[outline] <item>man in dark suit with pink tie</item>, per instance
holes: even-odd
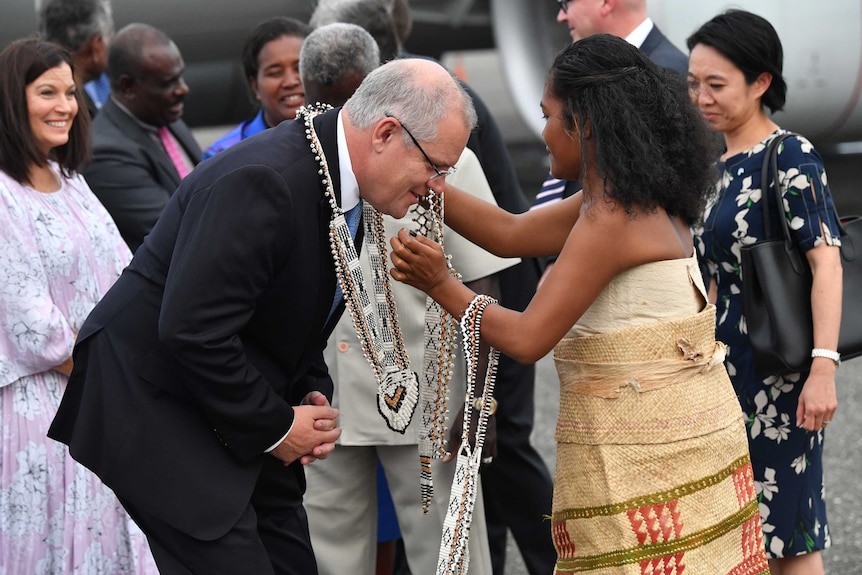
[[[150,231],[182,179],[201,161],[201,151],[190,130],[181,119],[184,101],[189,89],[183,80],[184,62],[174,42],[162,32],[145,24],[130,24],[119,31],[112,41],[108,59],[108,74],[111,84],[111,94],[93,123],[93,161],[81,171],[93,191],[111,214],[130,249],[134,252]]]

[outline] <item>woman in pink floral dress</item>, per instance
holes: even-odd
[[[66,446],[45,437],[59,403],[72,365],[71,354],[76,333],[93,306],[111,286],[131,257],[111,218],[76,170],[87,157],[89,119],[74,81],[71,57],[61,47],[32,38],[11,43],[0,56],[0,299],[0,489],[0,573],[29,574],[104,573],[157,573],[145,539],[128,517],[114,495],[95,475],[71,459]]]

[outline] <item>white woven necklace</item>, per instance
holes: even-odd
[[[372,273],[374,299],[369,298],[358,255],[343,212],[337,203],[330,173],[324,151],[313,126],[312,118],[332,108],[327,104],[318,104],[302,107],[296,115],[305,121],[307,138],[316,160],[320,165],[319,174],[332,211],[329,236],[331,249],[340,286],[364,354],[372,369],[378,384],[378,410],[391,430],[404,433],[411,419],[419,398],[417,375],[409,369],[409,361],[398,321],[396,308],[385,260],[386,249],[382,215],[367,202],[363,202],[363,218],[365,226],[366,242]]]
[[[431,459],[442,459],[447,453],[448,440],[447,435],[449,387],[453,370],[459,329],[457,320],[429,296],[426,300],[423,369],[423,375],[420,396],[421,400],[419,437],[420,485],[423,511],[428,512],[433,494],[433,483]],[[443,234],[444,206],[443,197],[429,190],[427,198],[429,206],[427,210],[418,205],[414,209],[414,218],[420,233],[440,244],[445,249]],[[460,276],[451,265],[451,256],[446,256],[450,274],[460,280]]]
[[[482,316],[486,307],[497,302],[494,298],[481,294],[474,297],[466,309],[460,323],[464,344],[464,352],[467,362],[467,383],[461,443],[456,460],[456,467],[442,531],[436,575],[462,575],[468,573],[469,555],[469,534],[478,491],[479,473],[488,420],[490,416],[499,353],[494,347],[490,348],[475,436],[475,444],[471,446],[469,434],[472,406],[475,400],[476,380],[478,376],[479,347]]]
[[[339,282],[365,356],[371,366],[378,384],[377,402],[379,411],[390,429],[403,433],[409,424],[420,396],[420,384],[415,373],[409,370],[409,360],[399,325],[386,262],[385,232],[382,215],[366,202],[363,206],[363,219],[365,223],[366,247],[373,276],[374,304],[365,289],[362,269],[343,212],[337,204],[327,161],[312,122],[313,118],[332,108],[324,104],[302,106],[296,116],[304,120],[311,149],[320,165],[319,174],[333,214],[330,224],[330,243]],[[447,453],[448,394],[459,330],[457,321],[429,296],[426,301],[423,371],[421,383],[421,418],[419,434],[420,484],[423,511],[428,512],[433,494],[431,458],[443,458]],[[421,233],[443,245],[443,197],[428,189],[429,209],[413,206],[414,219]],[[450,274],[460,279],[447,256]]]

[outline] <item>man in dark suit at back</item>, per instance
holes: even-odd
[[[317,573],[302,498],[305,488],[304,464],[329,455],[339,434],[335,410],[329,406],[333,385],[323,361],[322,348],[345,307],[336,285],[336,266],[349,271],[349,261],[333,253],[330,242],[331,223],[342,242],[349,242],[347,226],[358,250],[362,239],[358,234],[362,202],[399,218],[431,188],[442,194],[446,174],[457,161],[477,120],[471,101],[444,68],[427,60],[400,60],[373,70],[345,106],[316,116],[312,123],[292,120],[247,139],[202,164],[184,180],[126,270],[87,319],[77,338],[73,371],[49,435],[69,445],[71,455],[94,472],[112,489],[145,533],[162,574],[313,575]]]
[[[183,79],[184,62],[174,42],[162,32],[145,24],[130,24],[119,31],[113,40],[109,54],[107,71],[111,84],[111,96],[93,122],[93,161],[82,170],[83,176],[114,219],[122,236],[133,252],[138,248],[159,217],[166,203],[182,180],[201,160],[201,151],[190,130],[181,119],[184,99],[190,90]]]
[[[646,0],[556,0],[560,7],[556,21],[567,26],[573,42],[595,34],[610,34],[624,39],[633,45],[640,48],[649,58],[662,67],[673,70],[683,75],[687,74],[688,58],[665,37],[647,14]]]

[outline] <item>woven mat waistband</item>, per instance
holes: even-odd
[[[703,310],[695,314],[671,320],[660,321],[640,326],[635,326],[612,332],[580,337],[565,337],[554,347],[554,357],[558,358],[591,363],[614,363],[637,362],[664,359],[681,359],[681,352],[677,344],[680,339],[687,339],[694,348],[704,350],[711,349],[715,340],[715,306],[709,303]]]
[[[566,338],[555,347],[554,358],[561,381],[575,387],[574,392],[608,398],[618,398],[623,389],[630,387],[639,392],[657,389],[689,380],[693,375],[702,374],[723,363],[727,347],[714,339],[714,327],[715,307],[710,305],[700,313],[675,320],[635,327],[611,333],[578,338]]]

